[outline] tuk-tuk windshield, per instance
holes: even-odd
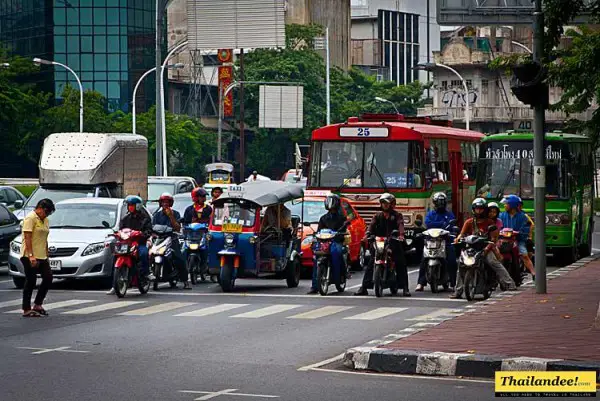
[[[226,171],[222,170],[215,170],[210,173],[210,177],[211,181],[226,182],[228,182],[230,178],[230,173]]]
[[[213,225],[220,226],[227,223],[234,224],[239,224],[245,227],[254,227],[256,216],[256,211],[255,206],[251,204],[235,203],[226,203],[221,206],[214,208],[213,221]]]

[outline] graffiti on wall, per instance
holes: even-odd
[[[464,107],[466,98],[467,98],[470,105],[474,104],[477,100],[478,96],[478,90],[470,89],[467,96],[465,96],[464,90],[450,89],[446,89],[442,91],[441,102],[445,107]]]

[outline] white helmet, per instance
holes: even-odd
[[[392,194],[388,193],[384,193],[380,196],[379,201],[381,203],[388,203],[392,205],[392,206],[395,205],[396,201],[395,197]]]

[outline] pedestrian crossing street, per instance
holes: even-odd
[[[392,307],[331,305],[327,306],[303,304],[289,304],[285,303],[268,305],[262,304],[236,303],[217,303],[177,302],[170,301],[154,303],[150,301],[136,300],[117,300],[69,299],[58,301],[50,301],[43,306],[53,316],[59,315],[70,316],[83,316],[107,314],[117,317],[137,317],[167,314],[174,318],[208,318],[212,316],[217,316],[235,319],[257,319],[273,317],[298,321],[335,317],[345,321],[370,321],[401,317],[403,313],[407,313],[425,309],[421,307]],[[8,301],[0,302],[0,315],[8,316],[22,313],[21,309],[13,309],[20,306],[22,300],[16,299]],[[411,317],[407,320],[421,321],[444,315],[448,316],[457,313],[457,309],[440,308],[424,316]]]

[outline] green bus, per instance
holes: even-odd
[[[555,131],[546,134],[546,228],[545,235],[547,251],[563,262],[568,263],[590,254],[592,249],[593,217],[593,202],[595,195],[595,160],[592,142],[588,137]],[[480,145],[477,173],[477,183],[478,193],[489,201],[500,201],[504,195],[515,194],[523,199],[523,210],[533,218],[534,197],[533,150],[533,134],[529,132],[506,131],[508,132],[488,136],[483,139]]]

